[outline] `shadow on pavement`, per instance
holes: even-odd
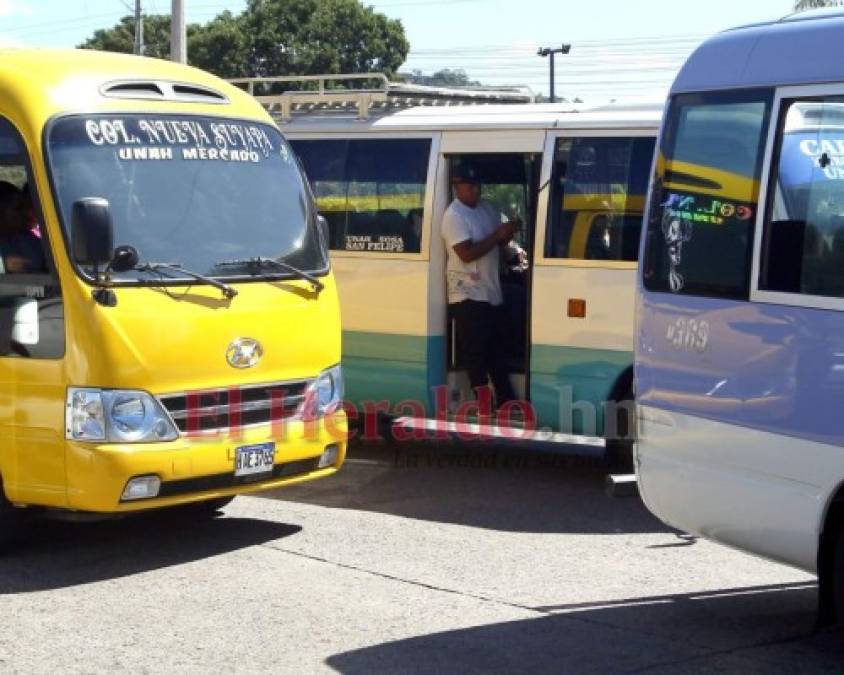
[[[606,468],[599,456],[570,452],[541,450],[491,442],[418,442],[414,443],[351,444],[346,465],[330,478],[259,495],[265,497],[342,509],[362,510],[422,520],[504,531],[544,533],[648,533],[673,531],[650,514],[638,498],[612,499],[605,495]]]
[[[11,548],[0,555],[0,595],[56,589],[118,578],[204,559],[296,534],[301,528],[293,525],[243,518],[213,518],[170,509],[154,513],[98,522],[75,523],[33,518],[27,521],[24,531]]]
[[[817,589],[811,584],[779,584],[702,593],[637,598],[620,601],[532,609],[545,614],[537,618],[482,626],[416,637],[339,654],[327,659],[327,665],[347,675],[397,672],[427,674],[447,672],[479,673],[650,672],[839,672],[844,658],[844,631],[812,633]]]

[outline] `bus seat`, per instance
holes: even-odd
[[[348,213],[348,217],[347,234],[355,236],[363,236],[377,234],[374,230],[374,218],[372,212],[363,212],[353,211]]]
[[[383,236],[398,237],[403,241],[403,251],[417,251],[419,243],[413,227],[412,221],[405,217],[396,209],[384,209],[377,212],[376,217],[379,234]]]
[[[801,287],[803,255],[806,235],[806,222],[802,220],[781,220],[772,222],[770,226],[768,241],[768,259],[778,261],[766,271],[767,289],[772,291],[791,292],[799,292]]]
[[[406,233],[405,242],[405,250],[413,252],[417,252],[420,250],[424,217],[424,208],[413,208],[408,211],[405,228]]]
[[[832,216],[829,223],[830,229],[833,233],[828,255],[824,257],[826,263],[821,270],[825,284],[825,292],[839,297],[844,297],[844,216]]]
[[[397,209],[383,209],[376,212],[375,217],[375,222],[380,234],[389,235],[396,233],[400,233],[403,229],[406,223],[405,219]]]

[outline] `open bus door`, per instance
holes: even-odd
[[[529,338],[532,277],[532,264],[541,158],[541,153],[466,153],[448,155],[448,182],[450,186],[452,169],[458,163],[471,163],[478,175],[482,185],[482,198],[491,204],[504,220],[520,220],[522,224],[513,241],[525,252],[526,264],[519,264],[517,260],[502,260],[500,272],[504,302],[503,321],[507,322],[502,332],[506,343],[501,347],[508,354],[507,365],[515,392],[520,399],[527,399],[529,390]],[[453,317],[447,315],[448,380],[450,395],[450,412],[454,412],[463,401],[472,400],[473,396],[456,347],[457,339]]]

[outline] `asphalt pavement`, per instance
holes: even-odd
[[[844,632],[813,630],[817,588],[812,576],[673,531],[649,514],[637,498],[612,499],[605,496],[603,466],[587,451],[562,454],[486,443],[353,446],[347,465],[334,477],[255,497],[240,497],[214,519],[178,511],[97,523],[33,522],[15,551],[0,557],[0,672],[51,672],[498,673],[627,672],[840,672],[844,663]]]

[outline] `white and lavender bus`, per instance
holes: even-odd
[[[844,619],[844,63],[839,52],[844,41],[844,12],[802,13],[777,22],[729,30],[705,42],[689,59],[675,80],[664,118],[651,186],[638,291],[635,379],[640,430],[636,458],[640,491],[648,507],[665,521],[681,529],[818,574],[821,588],[821,620]]]

